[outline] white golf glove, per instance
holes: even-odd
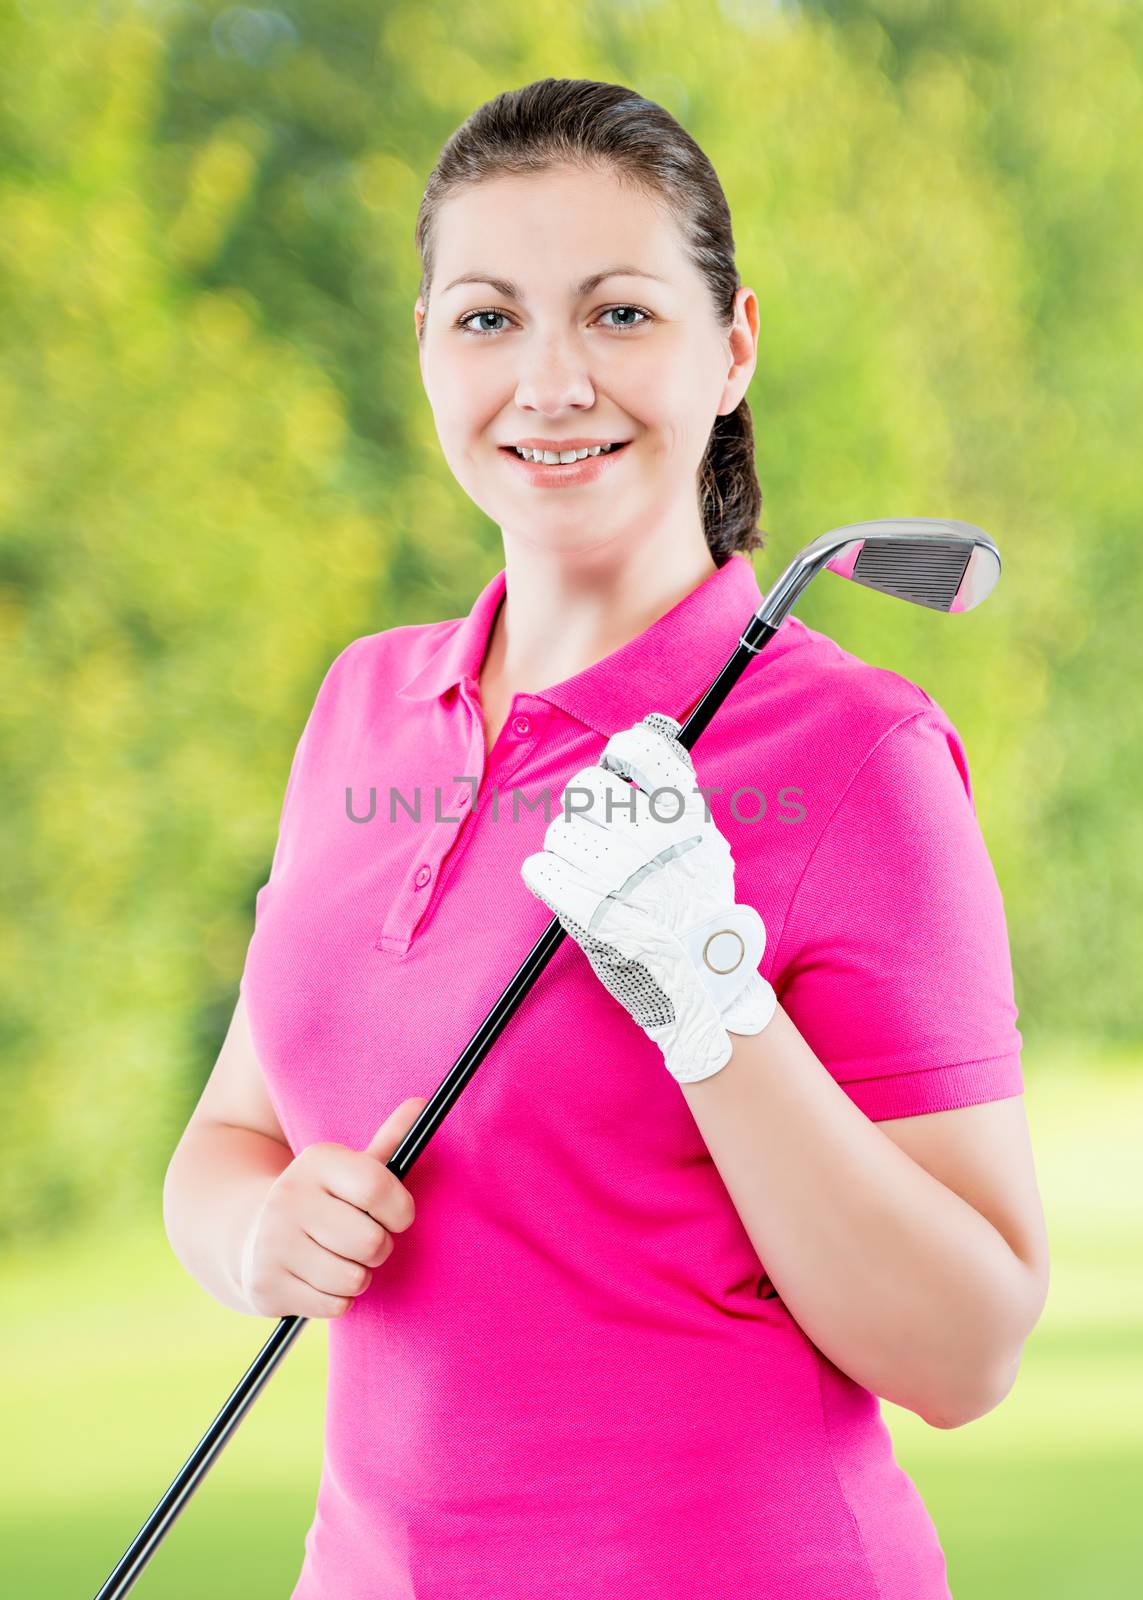
[[[560,811],[546,827],[543,850],[524,859],[520,873],[528,889],[556,913],[564,929],[581,946],[603,984],[662,1051],[667,1068],[679,1082],[697,1082],[718,1072],[732,1057],[730,1033],[757,1034],[771,1020],[777,1003],[774,990],[757,970],[765,945],[765,926],[754,907],[736,904],[731,847],[707,814],[690,753],[676,738],[682,724],[664,713],[655,713],[610,738],[597,764],[583,768],[566,786]]]

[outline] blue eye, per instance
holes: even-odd
[[[487,334],[497,330],[468,328],[467,323],[475,318],[486,317],[490,318],[503,317],[503,313],[489,310],[470,313],[459,321],[457,326],[465,332],[479,336]]]
[[[485,337],[497,333],[499,329],[469,327],[467,324],[478,318],[504,318],[506,313],[490,309],[467,314],[458,321],[456,326],[464,332],[477,337]],[[604,316],[618,312],[634,311],[643,321],[653,320],[650,314],[637,307],[624,305],[605,309],[600,315]],[[609,325],[615,331],[623,331],[641,326],[642,322],[626,322]]]
[[[633,306],[620,306],[606,309],[601,315],[607,315],[617,311],[634,311],[645,321],[650,319],[649,314]],[[642,324],[629,322],[611,325],[617,329],[634,328]]]

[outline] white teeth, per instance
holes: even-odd
[[[545,464],[565,464],[610,451],[614,445],[609,445],[557,452],[523,448],[518,446],[513,447],[523,459]]]

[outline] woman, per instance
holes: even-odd
[[[445,456],[462,489],[501,527],[505,563],[462,619],[395,628],[353,641],[331,665],[297,749],[227,1052],[256,1064],[261,1129],[285,1146],[246,1193],[238,1305],[331,1319],[324,1470],[295,1600],[596,1600],[784,1595],[807,1600],[931,1600],[950,1594],[938,1534],[914,1485],[895,1461],[878,1396],[951,1428],[1000,1403],[1045,1300],[1048,1255],[1021,1097],[1020,1045],[1002,900],[976,820],[963,748],[946,715],[923,690],[790,617],[741,679],[690,757],[674,737],[762,597],[747,553],[761,545],[747,386],[755,367],[759,305],[737,278],[726,199],[705,155],[664,109],[615,84],[545,79],[482,105],[450,139],[426,187],[416,231],[424,271],[415,317],[423,380]],[[413,1231],[411,1197],[383,1165],[556,909],[570,934],[416,1165]],[[734,922],[741,979],[720,990],[686,933]],[[650,803],[655,788],[679,790],[683,810]]]

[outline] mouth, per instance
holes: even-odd
[[[498,447],[502,453],[526,465],[556,469],[563,467],[572,468],[593,460],[619,454],[627,447],[630,441],[617,441],[598,449],[594,449],[581,456],[577,451],[577,459],[570,462],[548,462],[543,460],[537,461],[532,454],[525,455],[514,445]]]
[[[525,457],[513,446],[498,446],[500,454],[506,458],[510,470],[531,490],[544,491],[585,489],[611,475],[619,458],[625,454],[630,441],[619,441],[597,451],[566,462],[537,462],[531,456]]]

